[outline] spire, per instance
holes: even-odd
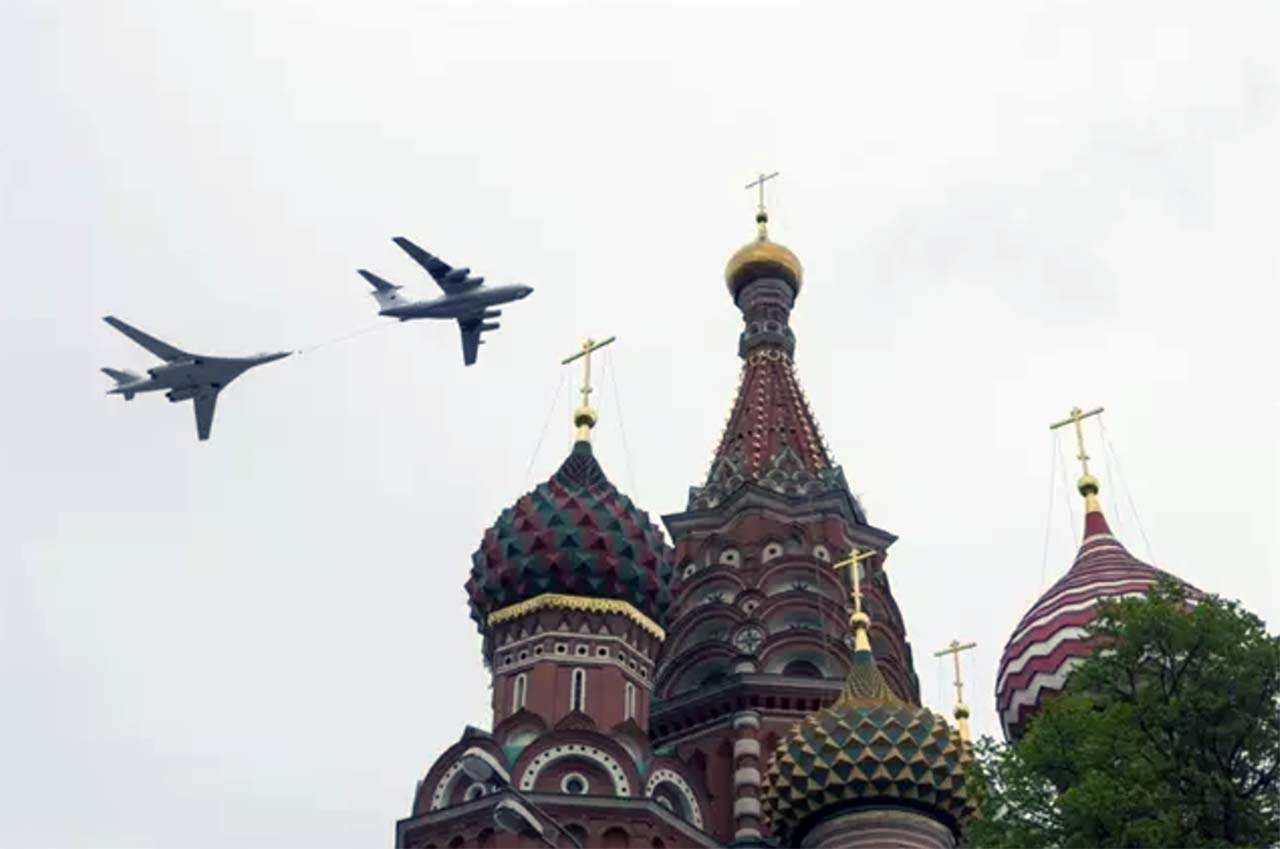
[[[1050,430],[1056,430],[1067,425],[1074,425],[1078,448],[1077,459],[1081,462],[1082,474],[1076,487],[1085,500],[1085,538],[1098,534],[1111,534],[1110,530],[1102,513],[1100,502],[1097,496],[1100,489],[1099,481],[1090,472],[1088,464],[1090,458],[1085,448],[1082,423],[1084,419],[1099,415],[1105,410],[1101,406],[1086,413],[1078,407],[1073,407],[1066,418],[1050,425]]]
[[[970,715],[970,711],[963,697],[963,687],[959,657],[962,651],[974,649],[978,645],[974,642],[963,644],[953,639],[947,648],[934,653],[938,658],[948,654],[952,655],[955,667],[954,684],[956,691],[956,702],[954,711],[961,739],[968,742],[971,738],[968,719]]]
[[[582,404],[574,411],[573,420],[576,429],[574,442],[590,442],[590,431],[598,421],[598,413],[589,405],[589,397],[592,391],[591,384],[591,354],[615,341],[616,335],[599,342],[589,338],[584,341],[579,351],[561,361],[562,366],[579,359],[583,359],[583,379],[580,391]]]

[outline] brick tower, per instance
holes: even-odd
[[[737,349],[743,365],[738,393],[704,485],[690,489],[686,511],[664,517],[675,548],[669,631],[658,667],[650,724],[655,745],[668,746],[704,772],[710,799],[706,829],[723,842],[755,843],[767,833],[759,802],[761,776],[779,737],[801,718],[836,699],[853,665],[853,647],[848,626],[848,584],[831,566],[852,551],[872,552],[862,563],[868,609],[875,623],[869,636],[881,674],[896,697],[906,704],[919,705],[918,685],[903,622],[883,568],[885,552],[897,537],[871,524],[820,437],[818,425],[799,385],[793,360],[795,340],[788,318],[802,284],[802,266],[792,251],[768,239],[762,175],[757,237],[734,254],[725,270],[729,293],[745,321]]]

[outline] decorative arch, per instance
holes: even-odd
[[[825,677],[824,672],[815,664],[810,660],[806,658],[797,658],[790,661],[783,666],[781,675],[790,677],[821,678]]]
[[[663,666],[656,688],[660,698],[669,698],[689,688],[691,674],[696,674],[696,670],[703,669],[718,664],[729,670],[737,653],[727,642],[705,642],[693,646],[674,654],[670,663]]]
[[[718,607],[700,616],[690,618],[687,625],[681,628],[679,633],[669,638],[669,656],[676,657],[691,647],[701,644],[724,642],[737,625],[746,620],[747,616],[742,610],[733,606]],[[712,639],[718,632],[721,638],[717,640]]]
[[[705,653],[694,662],[689,664],[675,676],[664,690],[666,696],[676,695],[693,689],[697,687],[714,685],[714,681],[707,681],[718,673],[722,679],[732,673],[733,651],[722,644],[715,653]]]
[[[835,678],[843,677],[846,671],[844,662],[833,656],[835,646],[828,643],[826,652],[812,639],[802,641],[794,640],[785,645],[772,648],[763,658],[762,671],[771,674],[785,674],[784,670],[793,663],[806,663],[817,669],[820,674],[816,677]]]
[[[452,795],[452,792],[459,780],[463,776],[461,760],[458,760],[449,767],[437,782],[435,789],[432,795],[430,810],[437,810],[445,806]]]
[[[541,772],[552,763],[565,758],[576,757],[589,761],[603,769],[612,780],[616,797],[631,797],[630,782],[622,766],[611,754],[600,748],[581,743],[567,743],[550,747],[536,755],[525,768],[518,787],[522,791],[532,791]]]
[[[645,790],[645,796],[652,798],[661,785],[667,785],[673,788],[686,805],[686,811],[684,817],[699,829],[703,829],[703,816],[695,794],[683,776],[671,769],[661,768],[653,772],[646,783]]]

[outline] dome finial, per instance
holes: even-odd
[[[877,550],[873,549],[861,552],[855,547],[845,559],[832,564],[833,569],[850,568],[852,587],[851,595],[854,610],[850,618],[850,625],[854,634],[855,651],[872,651],[867,634],[871,621],[869,616],[863,611],[862,602],[863,594],[861,590],[861,561],[866,560],[878,554]]]
[[[614,342],[617,336],[612,336],[602,341],[598,342],[590,338],[586,339],[578,352],[563,360],[561,365],[568,364],[580,358],[584,360],[583,379],[580,391],[582,404],[574,411],[573,420],[576,429],[574,442],[590,442],[590,431],[598,421],[598,413],[589,405],[589,396],[592,391],[591,384],[591,353]]]
[[[1089,471],[1088,462],[1090,458],[1086,451],[1083,436],[1082,420],[1099,415],[1105,410],[1102,406],[1088,412],[1083,412],[1078,406],[1071,409],[1068,418],[1050,425],[1052,431],[1070,424],[1074,425],[1077,439],[1078,451],[1077,458],[1082,464],[1082,475],[1078,481],[1078,490],[1086,502],[1086,513],[1102,513],[1097,497],[1100,482]]]
[[[953,656],[955,667],[954,685],[956,689],[956,701],[954,712],[961,739],[967,741],[971,739],[968,720],[970,713],[969,709],[963,698],[963,686],[959,658],[960,652],[976,648],[976,641],[962,644],[957,640],[953,639],[947,648],[934,653],[938,658],[948,654]]]
[[[768,215],[765,202],[765,183],[769,180],[779,176],[781,172],[775,172],[768,174],[761,172],[756,179],[745,186],[746,189],[758,188],[758,206],[756,216],[758,240],[763,241],[767,240],[767,229]]]

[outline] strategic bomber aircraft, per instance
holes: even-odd
[[[164,361],[161,365],[148,369],[145,376],[126,370],[102,368],[118,384],[107,393],[123,395],[126,401],[132,399],[136,393],[167,390],[166,397],[172,402],[193,400],[198,436],[201,441],[209,439],[218,392],[247,369],[289,356],[292,352],[264,353],[246,357],[217,357],[186,352],[165,343],[112,316],[105,316],[104,321]]]
[[[428,272],[444,292],[443,298],[410,301],[398,293],[400,287],[364,269],[357,270],[374,288],[373,296],[381,307],[379,314],[405,321],[424,318],[457,319],[461,333],[464,364],[469,366],[475,363],[482,333],[497,329],[500,323],[488,320],[501,316],[501,311],[491,307],[526,298],[534,289],[522,284],[485,287],[483,277],[471,277],[469,267],[454,268],[404,237],[397,237],[392,240]]]

